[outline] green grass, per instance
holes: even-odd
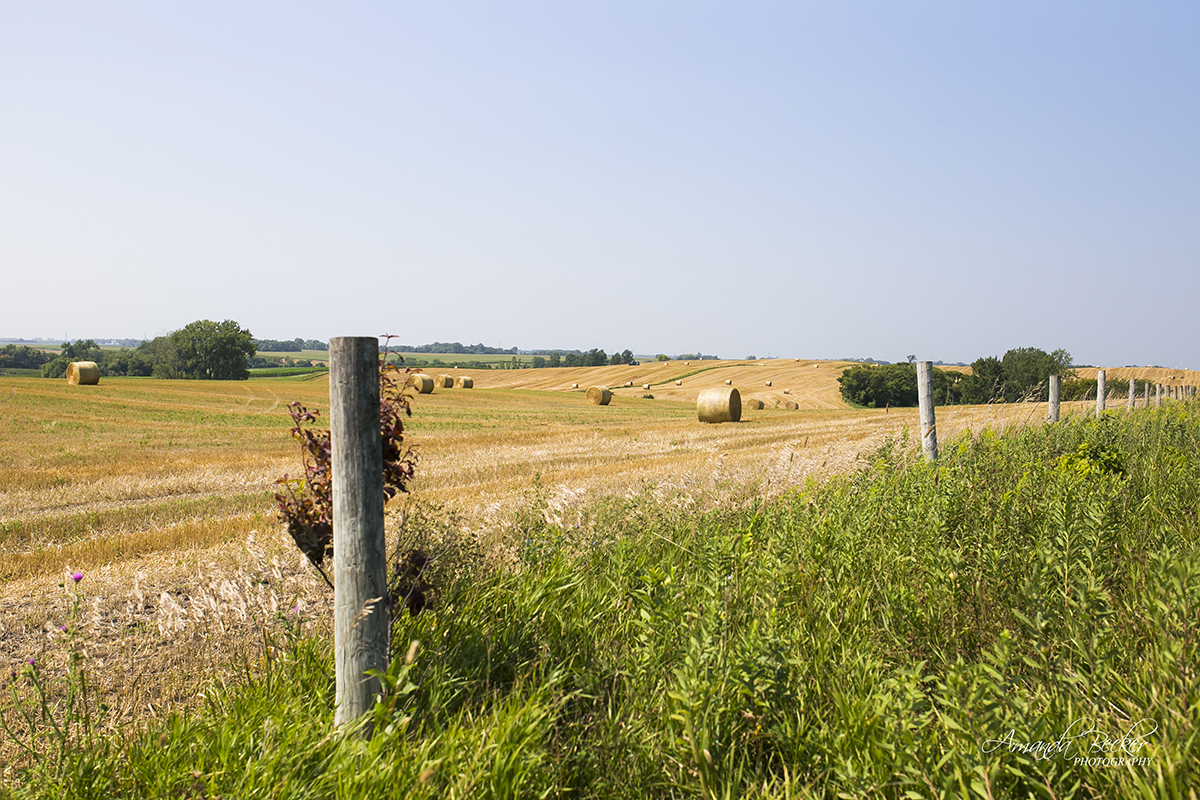
[[[436,611],[396,622],[389,694],[370,718],[376,733],[369,743],[333,730],[332,652],[329,643],[290,636],[284,622],[269,629],[271,658],[246,664],[241,683],[213,687],[200,711],[176,714],[120,739],[39,727],[25,737],[38,758],[0,793],[12,797],[802,797],[1185,797],[1200,780],[1200,678],[1198,513],[1200,497],[1200,410],[1193,403],[947,442],[936,466],[919,461],[909,443],[889,442],[861,471],[768,503],[749,496],[740,504],[701,511],[653,494],[597,500],[565,527],[536,495],[510,523],[511,561],[503,568],[484,568],[460,531],[464,522],[431,510],[411,518],[407,536],[435,553]],[[1073,760],[1081,747],[1086,755],[1146,759],[1131,766],[1090,766]],[[1065,737],[1069,752],[1040,752],[1023,746]],[[410,664],[404,657],[411,641],[421,642]]]

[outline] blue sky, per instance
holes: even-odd
[[[1015,347],[1067,348],[1080,363],[1200,367],[1193,315],[1200,288],[1200,9],[1196,3],[646,3],[440,3],[6,4],[0,11],[0,336],[140,337],[164,333],[196,319],[235,319],[263,339],[396,333],[403,342],[460,341],[495,345],[822,358],[850,356],[968,361]]]

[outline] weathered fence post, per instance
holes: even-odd
[[[1143,386],[1144,390],[1144,406],[1147,410],[1151,407],[1150,396],[1150,383],[1146,382]]]
[[[1097,417],[1102,416],[1105,410],[1106,392],[1105,384],[1106,372],[1102,368],[1097,374],[1097,390],[1096,413]]]
[[[1061,379],[1059,375],[1049,375],[1049,397],[1048,420],[1051,422],[1058,422],[1060,417]]]
[[[371,337],[337,337],[330,339],[330,416],[332,447],[332,484],[335,576],[334,625],[336,675],[335,725],[353,722],[369,710],[380,687],[378,679],[366,677],[367,670],[386,670],[390,629],[387,597],[378,354],[378,339]]]
[[[1135,378],[1129,378],[1129,388],[1126,406],[1126,410],[1133,410],[1135,406],[1136,386]]]
[[[1155,407],[1160,407],[1162,400],[1162,384],[1155,384]]]
[[[918,398],[923,453],[927,460],[932,461],[937,460],[937,441],[932,382],[932,361],[922,361],[917,363]]]

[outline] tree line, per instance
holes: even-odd
[[[1076,377],[1070,353],[1062,348],[1049,353],[1037,348],[1022,347],[1009,350],[1001,357],[983,357],[974,361],[968,374],[934,368],[932,378],[933,399],[938,405],[979,404],[994,402],[1040,401],[1048,398],[1049,375],[1059,375],[1063,380],[1063,400],[1077,399],[1069,393],[1085,391],[1086,380],[1074,385]],[[911,356],[904,362],[882,365],[865,365],[849,368],[838,378],[842,397],[849,403],[870,408],[917,406],[918,401],[915,359]]]
[[[68,365],[76,361],[92,361],[96,363],[102,376],[146,376],[169,379],[244,380],[249,378],[249,360],[257,353],[250,332],[231,319],[220,322],[198,320],[170,333],[141,343],[136,349],[103,350],[91,339],[64,343],[59,354],[40,366],[43,377],[59,378],[65,375]]]

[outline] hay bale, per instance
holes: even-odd
[[[69,363],[66,373],[66,377],[68,385],[94,385],[98,384],[100,376],[99,370],[97,364],[91,361],[83,361]]]
[[[647,384],[643,384],[643,389],[646,390],[650,389],[650,384],[646,383]]]
[[[717,423],[729,421],[736,422],[740,420],[742,407],[740,394],[736,388],[725,388],[717,387],[703,390],[698,396],[697,405],[698,420],[702,422]]]
[[[690,362],[689,361],[685,361],[685,366],[690,366]]]
[[[454,376],[442,374],[437,376],[435,379],[435,388],[454,388],[455,383]]]
[[[571,386],[572,389],[578,389],[579,387],[578,383],[573,383]]]
[[[727,379],[723,382],[727,385],[731,385],[732,383],[731,379]]]
[[[743,401],[744,407],[755,410],[760,410],[764,408],[764,402],[755,398],[751,398]]]
[[[772,382],[771,380],[767,380],[764,384],[768,387],[772,386]]]
[[[799,408],[798,404],[793,401],[788,401],[784,404],[784,408],[790,410],[798,410]]]
[[[612,396],[612,392],[605,387],[593,386],[586,391],[586,398],[589,403],[595,405],[607,405],[611,402]]]
[[[412,373],[406,381],[406,385],[416,388],[419,394],[425,394],[432,393],[434,386],[434,380],[431,376],[421,373]]]
[[[626,387],[632,387],[632,381],[627,381],[625,384]]]
[[[785,388],[784,390],[783,388],[783,394],[790,394],[790,389]]]
[[[473,389],[473,378],[466,376],[458,376],[454,381],[454,385],[456,388]]]
[[[680,380],[676,380],[675,383],[676,386],[682,386],[682,381]]]

